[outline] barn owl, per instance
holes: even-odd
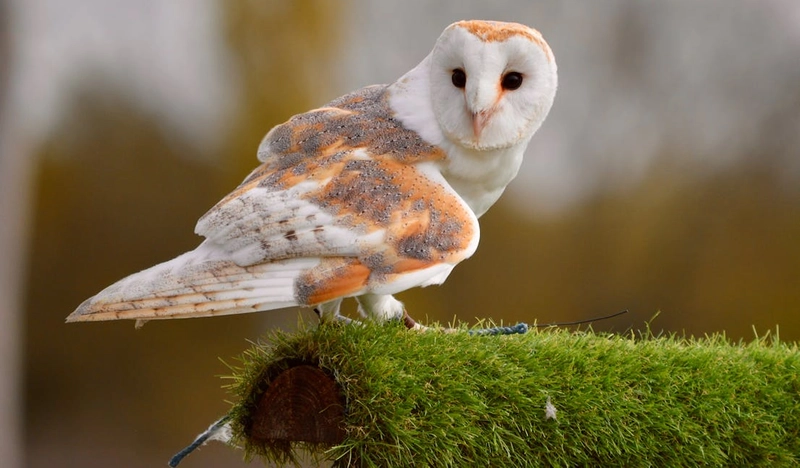
[[[409,326],[416,325],[393,295],[412,287],[442,284],[455,266],[475,253],[479,239],[479,219],[496,201],[519,170],[525,148],[551,108],[557,88],[557,68],[552,51],[539,32],[522,24],[475,20],[457,22],[446,28],[424,60],[394,83],[364,87],[277,126],[264,137],[257,151],[261,163],[237,188],[199,219],[194,232],[206,238],[196,249],[121,280],[87,300],[65,319],[69,322],[126,319],[146,320],[213,316],[270,310],[294,306],[314,307],[324,317],[338,318],[342,299],[355,296],[360,314],[381,321],[404,318]]]

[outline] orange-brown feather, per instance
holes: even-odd
[[[352,295],[364,289],[366,285],[371,272],[368,268],[355,259],[335,258],[326,258],[319,264],[302,275],[297,281],[295,290],[300,303],[308,305],[315,305],[335,299]]]
[[[463,28],[480,39],[485,42],[502,42],[507,40],[512,37],[521,36],[537,44],[544,52],[549,62],[554,60],[553,54],[549,46],[544,40],[540,32],[534,29],[524,25],[516,23],[497,23],[489,21],[473,20],[456,22],[453,26]]]

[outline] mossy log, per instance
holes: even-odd
[[[701,339],[544,330],[509,336],[470,336],[465,329],[452,333],[410,331],[399,325],[344,326],[336,324],[312,328],[293,334],[276,333],[267,344],[258,344],[245,353],[231,388],[239,399],[229,414],[234,443],[244,447],[248,457],[257,455],[272,463],[293,462],[295,449],[304,448],[340,466],[793,466],[800,464],[800,354],[797,345],[764,338],[734,345],[720,335]]]

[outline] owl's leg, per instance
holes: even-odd
[[[371,318],[377,321],[382,322],[393,320],[402,320],[406,326],[411,329],[423,329],[427,328],[414,321],[407,313],[403,304],[390,295],[369,294],[366,294],[356,297],[358,304],[358,310],[361,315],[366,318]]]
[[[399,320],[403,317],[405,309],[403,304],[390,295],[368,294],[370,293],[355,297],[358,303],[358,311],[361,316],[365,318],[370,318],[379,322],[384,322],[392,320]]]
[[[340,306],[343,299],[337,299],[317,305],[314,309],[322,322],[333,321],[348,323],[348,324],[354,321],[353,320],[340,314]]]

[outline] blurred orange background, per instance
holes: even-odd
[[[734,341],[778,330],[782,340],[800,340],[800,81],[800,5],[791,0],[678,2],[605,1],[596,3],[503,1],[431,2],[260,2],[0,0],[0,254],[4,260],[0,277],[0,467],[117,467],[160,466],[228,408],[222,378],[239,353],[269,330],[317,320],[309,311],[292,310],[210,319],[157,322],[135,331],[131,322],[64,325],[64,318],[82,301],[118,279],[195,247],[194,222],[256,166],[257,143],[271,127],[360,86],[391,82],[422,60],[443,28],[455,20],[478,18],[523,22],[540,30],[555,52],[561,84],[552,112],[530,145],[519,177],[481,222],[481,245],[473,258],[456,268],[445,285],[400,294],[414,317],[424,322],[485,319],[544,323],[585,319],[628,309],[629,314],[593,324],[595,330],[620,332],[642,328],[660,310],[652,329],[696,335],[723,331]],[[187,467],[244,466],[240,452],[218,444],[205,447],[184,462]]]

